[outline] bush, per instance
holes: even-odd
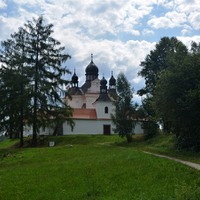
[[[177,137],[176,144],[177,149],[182,149],[191,150],[197,152],[199,152],[200,150],[200,138],[196,137],[189,136],[185,134],[181,135],[180,135]]]
[[[145,121],[144,123],[143,121],[142,127],[144,130],[144,135],[146,140],[152,138],[158,134],[158,124],[154,121]]]

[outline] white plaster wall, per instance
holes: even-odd
[[[84,96],[80,95],[73,95],[72,98],[72,100],[68,100],[68,105],[73,108],[82,108],[82,106],[85,102]]]
[[[40,128],[39,131],[39,135],[53,135],[53,129],[49,127],[45,127],[47,128]],[[24,137],[25,137],[29,136],[33,134],[33,131],[32,126],[25,126],[24,129]]]
[[[93,103],[95,102],[99,95],[100,94],[87,94],[89,93],[85,94],[86,102],[86,108],[91,109],[91,108],[95,108]]]
[[[111,120],[81,120],[75,119],[77,120],[74,120],[76,124],[75,125],[74,129],[72,132],[70,126],[69,126],[66,121],[63,125],[63,131],[64,135],[71,134],[103,134],[103,125],[111,125],[111,134],[113,134],[113,130],[112,130],[114,126],[113,125]]]
[[[102,118],[111,119],[111,112],[113,115],[114,111],[114,106],[112,102],[98,102],[98,101],[95,103],[97,116],[98,120],[100,117],[100,119]],[[108,113],[105,113],[105,107],[108,107]]]
[[[111,127],[111,134],[114,134],[113,129],[115,127],[111,120],[74,120],[76,124],[73,131],[71,131],[71,127],[66,123],[68,122],[64,122],[63,127],[63,133],[64,135],[71,134],[103,134],[103,125],[110,125]],[[53,133],[53,129],[49,128],[44,128],[46,129],[40,128],[40,135],[52,135]],[[134,133],[137,134],[143,134],[144,132],[142,128],[141,129],[141,124],[142,123],[138,122],[135,127]],[[26,137],[32,135],[32,127],[30,126],[26,126],[24,129],[24,137]]]
[[[141,126],[142,123],[141,122],[137,122],[135,126],[134,133],[137,134],[143,134],[144,132],[144,131]]]
[[[91,81],[91,86],[92,87],[88,88],[87,92],[90,93],[100,93],[100,80],[98,79],[94,79],[96,80]]]

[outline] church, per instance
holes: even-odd
[[[73,115],[72,117],[75,123],[75,128],[74,126],[73,132],[69,126],[66,121],[63,125],[63,134],[104,134],[108,135],[113,133],[114,124],[112,122],[111,118],[111,114],[114,114],[114,107],[113,103],[117,97],[116,88],[116,80],[112,73],[108,83],[104,76],[100,80],[98,76],[99,74],[99,69],[95,64],[93,60],[93,54],[91,54],[91,61],[87,66],[85,70],[85,83],[81,86],[79,86],[78,76],[75,71],[71,79],[71,87],[69,88],[69,92],[72,98],[71,100],[66,98],[65,100],[68,105],[73,108]]]
[[[64,100],[73,110],[72,120],[76,123],[72,131],[71,127],[66,120],[63,124],[61,130],[62,135],[75,134],[102,134],[107,135],[114,134],[114,130],[115,126],[112,121],[111,114],[115,114],[115,108],[114,104],[113,104],[117,97],[116,86],[116,80],[111,72],[111,76],[107,82],[104,76],[99,80],[99,69],[95,64],[93,60],[93,54],[91,54],[91,60],[85,69],[85,81],[82,86],[79,86],[79,79],[74,69],[74,72],[71,78],[71,84],[67,91],[71,94],[71,99],[65,97]],[[53,135],[55,129],[51,127],[47,127],[45,128],[40,128],[39,135]],[[143,129],[141,127],[141,122],[137,122],[134,131],[135,134],[139,134],[143,133]],[[32,135],[32,127],[26,125],[24,132],[24,136]]]
[[[91,54],[91,60],[85,69],[85,81],[83,85],[79,86],[78,76],[75,71],[71,79],[71,85],[69,89],[70,94],[72,99],[65,98],[66,103],[73,108],[73,115],[72,117],[75,123],[75,126],[72,132],[70,125],[69,127],[66,121],[63,125],[63,131],[64,135],[67,134],[102,134],[109,135],[114,133],[113,129],[115,128],[114,124],[112,123],[111,114],[114,114],[115,110],[115,107],[113,103],[117,97],[116,88],[116,81],[112,72],[109,81],[106,80],[104,76],[100,79],[98,78],[99,73],[99,69],[95,64],[93,60],[93,54]],[[137,135],[137,133],[143,133],[140,123],[137,123],[134,131]]]

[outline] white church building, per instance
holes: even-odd
[[[101,80],[98,78],[99,72],[98,67],[94,64],[93,60],[93,56],[91,53],[91,60],[85,70],[85,83],[81,86],[79,86],[78,76],[75,71],[71,79],[71,86],[69,90],[72,99],[64,99],[73,109],[73,115],[72,117],[75,123],[75,126],[72,132],[70,125],[69,127],[66,121],[63,125],[63,135],[70,134],[104,134],[106,135],[113,134],[114,125],[112,122],[111,116],[115,111],[115,107],[113,103],[117,97],[116,88],[116,80],[112,73],[108,82],[103,75],[103,77]],[[136,133],[143,133],[140,124],[137,124],[134,131]]]
[[[107,135],[114,134],[114,130],[115,126],[112,121],[111,116],[115,111],[115,107],[113,103],[117,97],[116,88],[116,80],[112,73],[108,82],[103,75],[101,81],[98,77],[99,73],[98,67],[94,64],[93,60],[93,56],[91,53],[91,60],[85,70],[85,83],[79,87],[78,77],[75,71],[71,79],[71,85],[68,92],[69,92],[72,98],[70,99],[65,97],[64,101],[73,109],[73,113],[72,118],[75,123],[73,131],[67,121],[63,123],[62,130],[61,134],[65,135],[72,134],[103,134]],[[39,135],[53,135],[55,128],[47,127],[45,128],[40,128]],[[143,129],[141,127],[141,123],[137,121],[134,131],[135,134],[143,133]],[[24,132],[24,136],[32,135],[32,127],[26,125]]]

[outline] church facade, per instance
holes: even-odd
[[[112,123],[111,114],[114,114],[115,110],[115,107],[113,103],[117,97],[116,88],[116,80],[112,73],[108,82],[104,76],[100,79],[98,78],[99,73],[99,69],[95,64],[93,60],[93,56],[91,53],[91,60],[85,70],[85,83],[81,86],[79,86],[78,76],[75,71],[71,79],[71,86],[69,90],[72,99],[65,99],[66,103],[73,108],[73,115],[72,117],[75,123],[75,126],[72,132],[70,125],[69,127],[66,121],[63,125],[63,134],[103,134],[108,135],[114,133],[113,129],[115,128],[114,124]],[[139,123],[138,123],[135,128],[134,133],[144,133]]]
[[[78,77],[75,71],[71,79],[71,85],[68,92],[69,92],[72,98],[70,99],[65,97],[64,101],[71,107],[73,108],[73,114],[72,118],[75,123],[73,131],[67,121],[63,123],[61,130],[61,135],[76,134],[103,134],[107,135],[114,134],[114,130],[115,126],[112,121],[111,114],[115,114],[115,107],[113,103],[117,97],[116,88],[116,80],[112,73],[108,82],[104,76],[100,80],[98,76],[99,74],[99,68],[94,64],[93,59],[93,55],[91,55],[91,60],[85,70],[85,83],[80,87]],[[53,135],[54,131],[54,127],[47,127],[45,128],[40,128],[39,135]],[[134,131],[135,134],[139,134],[143,133],[143,129],[141,127],[141,123],[137,121]],[[28,136],[32,134],[32,126],[26,126],[24,132],[24,136]]]
[[[109,80],[109,85],[107,86],[108,83],[104,76],[100,81],[99,77],[98,79],[99,71],[98,67],[94,64],[93,59],[93,55],[91,55],[91,60],[85,70],[85,83],[79,87],[78,77],[75,71],[72,77],[71,82],[71,86],[69,90],[72,99],[65,99],[68,105],[73,108],[73,115],[72,117],[75,123],[75,126],[72,132],[70,125],[69,127],[66,121],[63,125],[63,133],[66,134],[106,134],[108,135],[113,133],[114,124],[112,122],[111,118],[111,114],[115,114],[113,102],[117,96],[116,91],[116,80],[112,74]]]

